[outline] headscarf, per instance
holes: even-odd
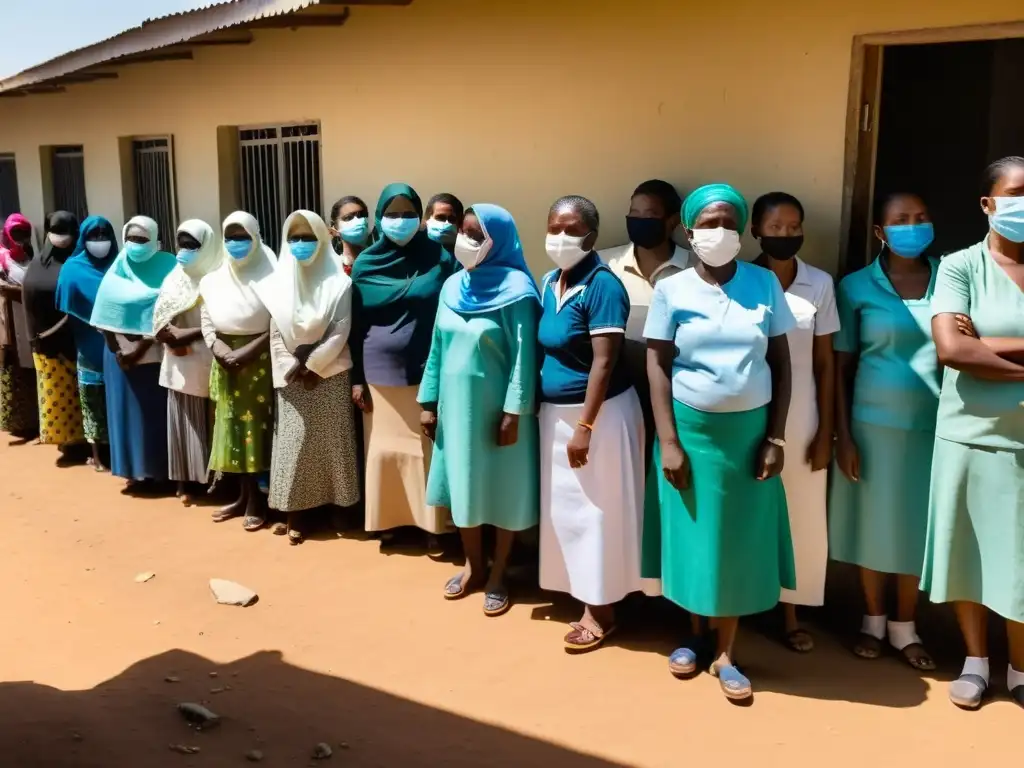
[[[143,216],[135,216],[125,225],[122,232],[124,246],[103,278],[97,293],[90,324],[101,330],[130,335],[152,336],[154,332],[153,323],[153,311],[163,281],[176,265],[175,257],[170,253],[160,249],[158,225],[153,219]],[[127,236],[134,227],[145,230],[151,242],[156,245],[157,251],[145,261],[137,262],[128,257]]]
[[[345,274],[340,259],[333,250],[327,225],[318,214],[305,210],[299,210],[291,214],[283,225],[281,249],[276,270],[265,292],[272,317],[289,351],[294,353],[298,347],[319,343],[334,320],[339,303],[351,289],[351,279]],[[288,242],[289,230],[299,217],[307,221],[318,241],[318,251],[309,259],[300,263],[292,253]]]
[[[71,256],[65,263],[59,274],[56,290],[55,304],[60,311],[88,324],[90,324],[97,293],[103,277],[113,263],[117,250],[117,242],[114,229],[108,220],[99,216],[90,216],[81,224],[77,243]],[[101,231],[108,235],[111,245],[110,253],[104,260],[95,259],[87,250],[86,244],[90,236],[97,231]]]
[[[180,224],[176,233],[187,233],[201,244],[199,250],[194,260],[188,265],[177,264],[162,284],[153,313],[153,326],[155,331],[159,331],[173,321],[175,317],[195,306],[200,297],[200,280],[219,266],[223,258],[223,252],[219,246],[214,230],[206,223],[193,218]]]
[[[76,215],[66,211],[57,211],[49,217],[47,239],[39,253],[33,258],[26,271],[23,284],[23,302],[25,309],[27,326],[31,338],[37,339],[40,334],[52,328],[60,322],[64,315],[57,307],[56,298],[59,276],[64,265],[74,252],[79,234],[79,225]],[[60,355],[71,361],[75,356],[74,341],[70,326],[66,326],[52,336],[40,341],[39,351],[49,357]],[[71,237],[71,244],[62,248],[56,247],[49,238],[51,234]]]
[[[748,206],[742,195],[734,188],[728,184],[716,183],[699,187],[688,195],[683,206],[683,223],[686,228],[692,230],[695,223],[701,212],[710,205],[717,203],[727,203],[733,206],[737,212],[738,231],[742,234],[745,229],[749,216]]]
[[[409,299],[420,299],[438,295],[445,279],[453,270],[452,261],[442,257],[442,248],[421,230],[404,246],[397,245],[383,234],[382,221],[386,209],[395,198],[404,197],[411,201],[421,220],[423,211],[421,199],[409,185],[394,183],[385,187],[377,204],[375,215],[375,230],[379,238],[359,255],[352,268],[352,280],[359,294],[362,307],[372,309]]]
[[[441,300],[453,311],[461,313],[478,313],[501,309],[525,298],[540,300],[538,289],[526,263],[517,229],[513,217],[506,209],[491,204],[476,204],[470,207],[479,221],[483,232],[493,243],[483,261],[471,270],[464,270],[448,278],[442,291]]]
[[[269,329],[270,315],[263,298],[276,266],[277,258],[273,251],[263,243],[256,219],[250,214],[239,211],[227,216],[222,225],[222,235],[231,225],[239,225],[251,236],[254,245],[248,256],[242,259],[234,259],[222,248],[222,262],[219,267],[200,280],[200,293],[207,311],[216,330],[229,335],[252,335],[264,333]]]
[[[16,242],[12,235],[13,230],[20,228],[27,228],[30,233],[29,237],[34,254],[38,254],[40,250],[38,238],[35,228],[28,219],[19,213],[13,213],[7,219],[0,234],[0,269],[7,273],[9,281],[19,285],[23,283],[25,272],[33,255],[26,251],[24,246]]]

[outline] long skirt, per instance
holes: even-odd
[[[131,480],[151,479],[160,481],[168,479],[167,434],[167,391],[159,383],[160,363],[139,364],[126,371],[121,369],[113,352],[106,348],[104,352],[104,376],[108,427],[111,455],[111,470],[113,475]]]
[[[187,395],[168,389],[167,409],[168,431],[168,457],[169,479],[178,482],[207,483],[209,473],[208,468],[210,449],[209,437],[210,429],[209,401],[205,398]]]
[[[84,437],[91,444],[98,444],[103,445],[109,442],[107,422],[105,387],[103,383],[95,384],[88,384],[79,382],[78,386]]]
[[[797,585],[785,493],[780,476],[762,481],[756,479],[756,458],[767,429],[768,406],[749,411],[725,413],[701,412],[674,400],[673,407],[678,434],[691,466],[691,485],[681,493],[666,480],[661,469],[661,449],[657,442],[648,483],[655,485],[657,501],[645,510],[643,574],[652,577],[660,575],[665,597],[696,615],[711,617],[738,617],[767,611],[778,603],[782,586],[792,590]]]
[[[835,466],[829,498],[829,549],[833,559],[884,573],[920,576],[923,563],[928,517],[928,498],[935,437],[934,432],[906,430],[875,425],[855,420],[851,424],[851,431],[860,456],[860,479],[856,483],[849,481]]]
[[[276,391],[276,408],[270,480],[269,506],[283,512],[294,512],[330,505],[349,507],[357,503],[360,497],[354,410],[351,393],[351,375],[348,371],[320,381],[313,390],[307,390],[302,381],[296,381]]]
[[[273,389],[270,369],[269,352],[262,352],[257,358],[239,370],[231,371],[224,369],[215,359],[211,369],[210,391],[211,399],[216,403],[214,428],[209,466],[210,471],[241,474],[266,472],[270,468],[273,422]],[[251,341],[255,336],[229,336],[223,338],[232,349],[238,349]]]
[[[588,605],[602,606],[618,602],[627,595],[642,589],[640,566],[641,533],[643,528],[644,465],[644,436],[643,413],[636,392],[631,389],[604,402],[594,425],[587,465],[578,469],[570,468],[566,449],[582,412],[582,405],[542,404],[540,411],[540,476],[541,498],[540,527],[540,586],[546,590],[566,592]]]
[[[373,412],[364,415],[365,463],[365,530],[370,532],[388,530],[404,526],[415,526],[432,533],[444,533],[448,516],[446,509],[427,505],[425,496],[426,480],[429,469],[432,446],[420,429],[420,407],[417,401],[418,387],[379,387],[370,385],[369,389],[373,404]]]
[[[34,368],[24,368],[15,363],[6,362],[0,369],[0,431],[5,431],[17,437],[33,437],[38,434],[39,424],[36,376]]]
[[[79,443],[85,440],[75,364],[59,358],[52,358],[34,352],[33,359],[35,365],[38,397],[40,440],[43,444],[60,445]]]
[[[984,605],[1006,619],[1024,623],[1024,450],[1001,450],[935,439],[926,547],[921,588],[928,593],[932,602],[969,601]]]

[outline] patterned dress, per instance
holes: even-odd
[[[215,360],[211,372],[210,395],[216,406],[210,465],[210,471],[239,474],[264,472],[270,468],[273,422],[273,395],[269,351],[263,351],[251,362],[238,371],[228,371]],[[221,336],[233,350],[244,346],[257,336]]]

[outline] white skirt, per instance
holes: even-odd
[[[640,559],[644,493],[644,422],[637,392],[631,389],[603,403],[593,430],[587,466],[570,469],[566,449],[582,412],[582,405],[563,406],[545,403],[540,407],[541,473],[540,560],[540,586],[546,590],[566,592],[588,605],[601,606],[616,603],[632,592],[641,591]]]

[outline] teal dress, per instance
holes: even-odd
[[[841,280],[837,295],[842,330],[834,336],[834,350],[855,355],[858,360],[851,416],[851,431],[860,455],[860,481],[851,483],[836,467],[831,473],[832,483],[829,500],[829,546],[832,559],[881,572],[920,576],[927,523],[927,503],[940,383],[940,372],[931,332],[932,300],[939,263],[931,260],[932,275],[924,297],[905,301],[896,292],[878,260]]]
[[[926,549],[922,587],[933,602],[968,601],[982,604],[1007,619],[1024,623],[1024,406],[1024,382],[986,381],[946,367],[940,400],[932,471]],[[986,241],[943,259],[931,308],[934,314],[955,313],[969,315],[979,337],[1024,337],[1024,294],[989,254]]]
[[[454,524],[461,529],[489,525],[517,532],[539,524],[539,441],[536,414],[538,302],[526,297],[500,309],[476,313],[458,314],[441,301],[437,314],[431,347],[419,392],[419,403],[437,403],[438,421],[426,492],[427,504],[450,508]],[[503,413],[519,414],[518,440],[513,446],[499,447],[496,442]]]

